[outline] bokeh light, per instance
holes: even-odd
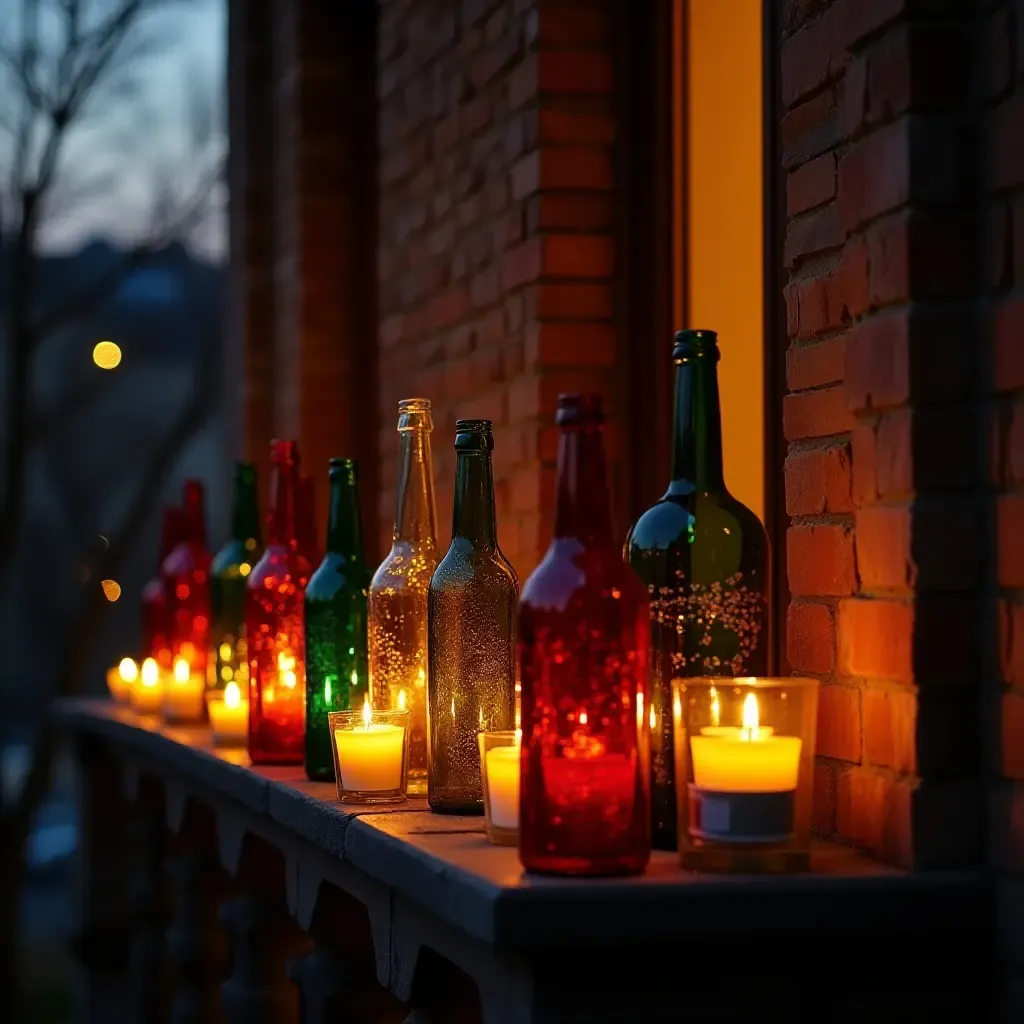
[[[117,581],[110,579],[104,579],[101,583],[101,587],[105,597],[109,602],[116,602],[120,597],[122,592],[121,587]]]
[[[120,364],[122,357],[121,349],[114,341],[102,340],[95,345],[92,354],[95,365],[104,370],[112,370]]]

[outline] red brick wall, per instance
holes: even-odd
[[[380,309],[380,537],[385,548],[393,520],[396,471],[396,403],[403,397],[422,395],[433,401],[435,475],[442,550],[447,545],[452,507],[454,422],[459,417],[487,417],[495,422],[494,460],[500,544],[523,580],[536,564],[550,536],[556,438],[553,417],[558,391],[585,388],[607,395],[614,420],[617,404],[612,297],[613,251],[613,64],[610,52],[610,2],[451,0],[386,0],[380,4],[379,56],[380,208],[378,273]]]
[[[787,562],[793,601],[788,614],[788,653],[792,669],[822,677],[816,825],[890,860],[909,865],[977,864],[982,840],[980,691],[985,680],[982,620],[985,498],[978,469],[983,341],[975,315],[979,247],[974,193],[976,148],[969,145],[973,18],[929,18],[929,5],[887,0],[787,3],[786,36],[782,46],[784,160],[788,173],[788,393],[785,403],[787,509],[793,520],[787,538]]]

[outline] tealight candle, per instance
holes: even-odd
[[[213,741],[216,746],[240,746],[245,744],[247,739],[249,707],[247,700],[242,699],[241,692],[237,683],[231,681],[226,684],[221,698],[208,700],[208,710],[212,731]]]
[[[118,666],[108,669],[106,676],[108,688],[112,698],[118,703],[129,703],[131,699],[132,687],[138,678],[138,665],[133,659],[126,657],[121,660]]]
[[[205,683],[204,675],[192,672],[188,661],[180,657],[174,662],[173,675],[164,688],[163,705],[163,718],[170,723],[194,722],[201,719],[204,705]]]
[[[162,704],[164,687],[160,671],[156,660],[150,657],[144,660],[137,679],[131,688],[131,703],[134,710],[140,714],[153,714],[159,712]]]
[[[328,717],[330,730],[334,738],[335,767],[339,799],[344,802],[397,802],[404,799],[407,767],[407,739],[410,710],[373,712],[367,696],[361,713],[347,712],[331,712]]]
[[[494,845],[515,845],[518,839],[520,799],[521,730],[482,732],[478,734],[484,803],[486,836]]]

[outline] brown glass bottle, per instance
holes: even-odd
[[[483,813],[483,800],[477,734],[482,731],[509,730],[515,726],[514,633],[519,587],[515,572],[498,547],[491,454],[494,445],[490,420],[458,420],[456,426],[456,480],[451,545],[432,576],[428,594],[428,740],[429,748],[428,799],[432,810],[449,813]]]
[[[419,397],[399,401],[398,428],[400,449],[395,523],[391,550],[373,576],[368,596],[368,631],[369,665],[373,706],[381,710],[407,708],[411,711],[408,793],[422,795],[427,791],[427,589],[437,563],[436,518],[431,459],[431,431],[430,401]]]

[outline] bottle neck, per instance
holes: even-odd
[[[685,357],[678,361],[676,372],[671,484],[669,494],[724,491],[722,444],[716,353]]]
[[[436,515],[433,486],[430,439],[429,433],[426,429],[400,430],[400,458],[394,540],[408,542],[424,548],[434,549],[436,545]]]
[[[292,545],[296,539],[298,476],[297,466],[292,461],[273,466],[274,485],[272,506],[268,522],[268,544],[273,545]]]
[[[362,549],[361,522],[357,486],[354,480],[343,477],[331,480],[328,528],[326,542],[326,551],[346,558],[351,561],[361,560],[363,556]]]
[[[258,547],[261,539],[261,531],[258,512],[258,501],[255,477],[253,473],[239,474],[236,480],[232,517],[232,539],[244,543],[250,540],[255,541]]]
[[[187,502],[183,508],[181,538],[184,542],[206,548],[206,530],[204,508],[204,503],[200,496]]]
[[[557,464],[555,538],[575,538],[585,545],[611,544],[611,521],[602,428],[598,425],[563,427],[560,437]]]
[[[495,503],[491,458],[488,451],[458,451],[457,455],[454,505],[452,529],[452,539],[461,538],[467,540],[480,547],[491,548],[497,547]]]

